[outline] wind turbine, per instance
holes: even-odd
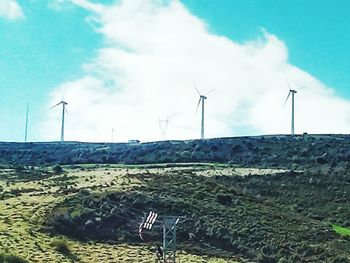
[[[295,125],[294,127],[295,119],[295,94],[296,94],[298,90],[305,88],[306,87],[302,87],[298,89],[292,89],[292,88],[287,78],[286,79],[289,88],[289,92],[284,104],[284,106],[287,102],[291,94],[292,94],[292,111],[291,128],[291,135],[294,135],[295,133]]]
[[[61,101],[61,102],[58,103],[52,107],[51,108],[51,109],[61,104],[62,104],[62,116],[61,133],[61,142],[65,141],[64,140],[64,129],[65,117],[65,113],[68,113],[66,109],[66,105],[69,104],[63,100],[63,97]]]
[[[196,114],[198,110],[199,107],[201,103],[202,104],[201,111],[202,111],[201,122],[201,140],[204,140],[204,113],[205,103],[204,103],[207,98],[207,95],[212,92],[215,90],[213,90],[209,91],[206,95],[201,94],[197,88],[195,85],[195,88],[197,92],[199,95],[199,99],[198,104],[196,110]]]
[[[29,109],[29,103],[27,103],[26,114],[25,129],[25,134],[24,141],[27,142],[28,126]]]

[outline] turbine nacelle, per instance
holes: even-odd
[[[52,105],[51,109],[56,107],[62,104],[64,106],[68,105],[68,103],[62,100],[63,101],[61,101],[53,106]]]

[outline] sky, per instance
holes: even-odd
[[[350,133],[350,77],[347,64],[350,58],[349,1],[253,0],[103,0],[0,0],[0,141],[24,141],[26,106],[29,102],[28,141],[54,141],[60,138],[62,107],[50,108],[63,99],[68,103],[65,124],[65,140],[100,142],[121,142],[133,139],[144,141],[199,138],[201,115],[196,110],[199,97],[195,87],[203,94],[209,93],[205,102],[205,138],[268,134],[289,134],[291,123],[291,99],[284,105],[289,90],[288,81],[293,89],[301,88],[295,96],[295,133]]]

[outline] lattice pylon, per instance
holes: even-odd
[[[168,216],[170,217],[165,217],[163,223],[163,262],[166,263],[175,263],[176,261],[176,225],[179,219],[178,217]]]

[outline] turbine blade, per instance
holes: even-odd
[[[193,84],[195,89],[199,95],[200,97],[201,95],[201,94],[197,88],[196,84]]]
[[[295,90],[297,91],[302,90],[308,88],[304,86],[302,87],[301,87]]]
[[[202,97],[200,97],[197,105],[195,115],[197,114],[199,106],[200,106],[201,98]]]
[[[292,88],[287,78],[288,77],[285,77],[287,84],[289,88],[289,90],[292,90]]]
[[[67,90],[67,86],[66,86],[63,93],[62,98],[61,100],[64,101],[64,98]]]
[[[50,108],[51,109],[55,108],[56,107],[62,103],[60,102]]]
[[[215,89],[210,90],[209,92],[207,92],[205,96],[206,96],[215,91],[217,90]]]
[[[285,106],[290,96],[291,92],[289,91],[288,95],[283,105],[283,108]]]

